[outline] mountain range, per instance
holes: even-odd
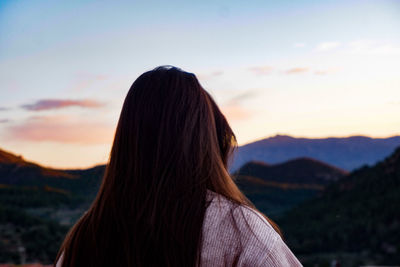
[[[246,163],[252,161],[259,161],[274,164],[284,162],[295,158],[304,157],[308,157],[316,159],[345,170],[350,171],[365,165],[373,165],[378,161],[392,153],[397,146],[400,146],[400,136],[395,136],[387,138],[373,138],[362,136],[354,136],[342,138],[336,137],[312,139],[313,138],[297,138],[285,135],[276,135],[276,136],[264,139],[241,146],[237,150],[234,154],[233,160],[229,171],[234,172]]]

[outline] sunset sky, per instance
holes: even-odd
[[[316,137],[362,135],[374,137],[387,137],[400,134],[400,1],[351,1],[247,1],[239,0],[207,1],[25,1],[0,1],[0,148],[22,155],[27,159],[48,166],[67,168],[87,167],[106,162],[123,100],[132,82],[143,72],[160,65],[174,65],[196,74],[202,84],[214,97],[231,124],[240,144],[279,134],[286,134],[298,137]]]

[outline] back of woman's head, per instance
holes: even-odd
[[[216,172],[226,172],[226,166],[229,154],[235,144],[235,137],[226,120],[210,96],[200,85],[194,74],[188,73],[174,67],[159,67],[141,75],[134,83],[129,91],[124,103],[116,132],[110,160],[110,167],[115,166],[114,174],[119,171],[132,171],[135,177],[123,180],[127,183],[132,182],[138,183],[124,188],[131,192],[138,186],[146,192],[142,192],[153,199],[163,194],[168,198],[175,197],[193,197],[192,190],[196,191],[201,187],[205,188],[207,183],[215,179]]]
[[[64,266],[194,266],[199,259],[200,253],[202,224],[207,205],[206,200],[207,189],[223,195],[237,203],[250,204],[233,182],[227,171],[229,157],[236,144],[236,139],[227,121],[209,94],[203,89],[194,75],[173,67],[159,67],[141,75],[133,84],[126,96],[116,130],[113,144],[103,181],[97,196],[90,209],[74,226],[66,238],[59,252],[64,251]]]

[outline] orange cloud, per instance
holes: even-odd
[[[82,120],[76,117],[62,116],[35,116],[26,120],[25,122],[18,125],[10,126],[7,130],[8,138],[10,139],[36,142],[45,141],[50,141],[64,143],[95,144],[100,144],[111,143],[115,127],[105,123],[101,123]]]
[[[101,103],[95,100],[86,99],[84,100],[70,100],[50,99],[44,99],[36,102],[32,104],[27,104],[20,106],[26,110],[37,111],[55,109],[65,108],[66,107],[75,106],[87,108],[98,108],[104,106],[104,103]]]
[[[295,67],[297,68],[292,68],[284,72],[287,74],[295,74],[308,72],[309,69],[305,67]]]
[[[271,73],[273,69],[271,66],[258,66],[256,67],[252,67],[248,68],[248,70],[258,75],[267,75]]]
[[[323,70],[319,70],[321,71],[315,71],[314,74],[319,75],[325,75],[329,73],[330,72]]]
[[[339,71],[339,69],[335,69],[334,68],[330,69],[320,70],[314,71],[314,74],[319,75],[324,75],[331,74],[335,73]]]

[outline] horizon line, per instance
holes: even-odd
[[[319,140],[323,139],[338,138],[336,139],[342,138],[359,137],[363,137],[373,139],[386,139],[396,137],[400,137],[400,132],[391,135],[385,136],[375,136],[360,134],[357,133],[348,135],[338,136],[333,136],[329,135],[324,137],[313,137],[301,135],[294,135],[283,133],[278,133],[264,137],[259,138],[249,142],[246,142],[237,146],[244,146],[249,144],[254,143],[275,137],[280,136],[285,136],[290,137],[296,139],[319,139]]]
[[[357,134],[342,136],[337,136],[315,137],[298,136],[282,133],[276,133],[276,134],[261,138],[238,146],[239,147],[245,146],[254,143],[262,141],[268,139],[280,136],[289,137],[295,139],[319,139],[317,140],[334,138],[341,139],[355,137],[363,137],[371,139],[387,139],[396,137],[400,137],[400,133],[396,133],[396,134],[384,137],[374,136],[370,136],[361,134]],[[108,164],[105,162],[95,163],[86,167],[61,167],[45,165],[37,161],[33,160],[27,159],[22,155],[0,147],[0,151],[2,151],[13,155],[17,157],[21,157],[25,162],[34,164],[47,169],[66,171],[67,170],[85,170]]]

